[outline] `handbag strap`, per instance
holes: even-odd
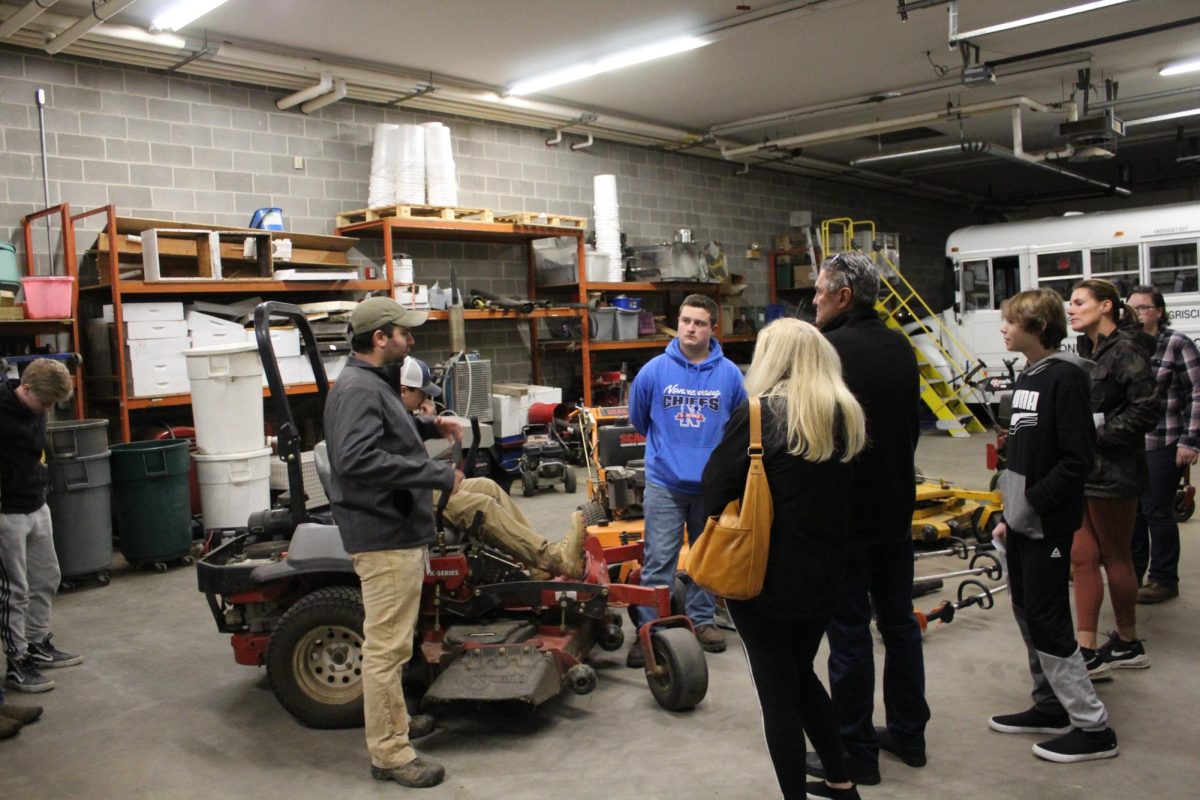
[[[761,398],[757,396],[749,397],[750,425],[750,439],[749,446],[747,451],[751,458],[762,458],[763,452],[761,440]]]

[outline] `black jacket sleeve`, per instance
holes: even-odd
[[[1058,380],[1054,398],[1054,428],[1058,446],[1058,461],[1037,483],[1026,487],[1025,497],[1030,506],[1040,514],[1047,514],[1059,506],[1063,498],[1080,493],[1092,466],[1096,435],[1092,418],[1087,379],[1081,371],[1074,370],[1071,380]]]
[[[702,490],[704,497],[705,513],[708,517],[718,515],[730,501],[740,498],[744,490],[749,466],[749,457],[747,450],[749,443],[749,404],[746,400],[735,409],[726,425],[722,439],[710,456],[702,476]]]
[[[1126,446],[1140,443],[1141,438],[1156,427],[1159,414],[1159,405],[1154,377],[1147,358],[1134,347],[1128,346],[1114,366],[1113,376],[1127,400],[1126,406],[1117,414],[1105,420],[1097,435],[1098,444],[1105,447]]]

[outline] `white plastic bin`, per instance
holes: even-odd
[[[243,343],[191,349],[184,352],[187,362],[187,373],[191,389],[197,446],[200,454],[215,455],[243,454],[263,448],[265,442],[261,368],[260,358],[255,344]]]
[[[272,452],[269,447],[254,451],[219,455],[193,454],[200,493],[204,529],[245,527],[250,514],[270,507],[270,481]]]

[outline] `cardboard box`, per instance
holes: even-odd
[[[793,240],[791,234],[777,234],[774,238],[774,247],[775,251],[790,251],[793,245]]]
[[[815,287],[815,277],[813,273],[814,269],[811,265],[793,266],[792,280],[793,288],[811,288]]]

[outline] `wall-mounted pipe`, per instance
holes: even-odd
[[[7,38],[18,31],[31,21],[55,4],[59,0],[30,0],[27,4],[4,20],[0,27],[0,39]]]
[[[332,104],[346,97],[347,93],[347,82],[343,79],[338,79],[335,83],[333,91],[301,104],[300,109],[303,113],[308,114],[319,109]]]
[[[330,92],[333,88],[333,78],[331,72],[322,72],[318,83],[310,87],[298,91],[277,100],[276,105],[281,110],[285,110]]]
[[[586,149],[591,147],[594,142],[593,134],[589,132],[585,135],[587,136],[586,141],[582,142],[574,142],[569,145],[569,150],[576,151]]]
[[[133,4],[137,0],[110,0],[102,5],[93,5],[88,15],[80,19],[66,30],[47,40],[43,50],[50,54],[57,54],[77,40],[102,24],[125,8]],[[106,11],[105,17],[100,15],[99,11]]]
[[[545,145],[550,148],[557,147],[563,140],[563,133],[562,129],[556,129],[553,137],[545,139]]]

